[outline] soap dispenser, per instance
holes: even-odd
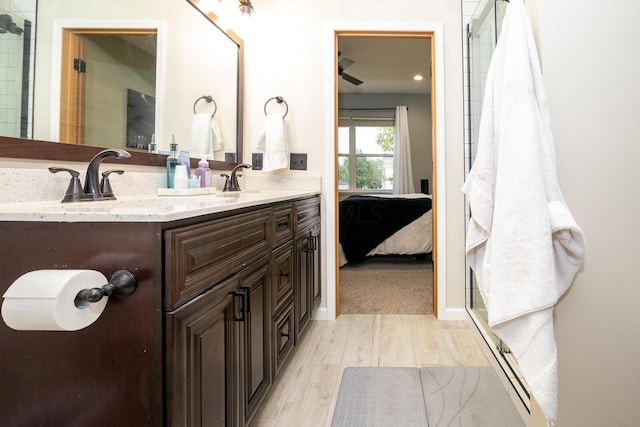
[[[200,181],[200,188],[206,188],[211,187],[212,181],[212,173],[205,155],[203,155],[201,160],[199,161],[198,166],[195,172],[196,177],[198,177]]]
[[[177,149],[177,145],[175,142],[175,138],[174,136],[170,145],[170,153],[166,160],[167,176],[167,188],[174,188],[174,181],[175,169],[176,165],[180,164],[180,160],[178,158]]]

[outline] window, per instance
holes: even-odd
[[[374,190],[378,192],[391,192],[393,185],[394,119],[362,118],[339,119],[338,138],[338,190]]]

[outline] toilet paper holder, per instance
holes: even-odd
[[[136,279],[132,273],[126,270],[119,270],[113,273],[108,283],[100,287],[80,290],[74,300],[75,306],[79,308],[86,308],[92,303],[98,302],[105,296],[127,297],[131,295],[135,292],[137,285]]]

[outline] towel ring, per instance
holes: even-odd
[[[194,114],[197,114],[196,107],[199,101],[204,99],[207,103],[213,103],[215,108],[213,114],[212,112],[212,117],[216,115],[217,109],[217,105],[215,101],[212,96],[207,95],[203,95],[194,102],[194,104],[193,108]]]
[[[288,114],[288,105],[284,98],[280,96],[274,96],[276,97],[269,98],[265,103],[264,108],[264,112],[266,116],[267,114],[267,106],[270,101],[275,100],[280,104],[284,103],[284,104],[286,108],[283,118]]]

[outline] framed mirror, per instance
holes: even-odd
[[[11,134],[0,127],[0,157],[43,160],[86,161],[103,148],[124,148],[133,155],[120,163],[163,166],[173,136],[181,150],[189,151],[195,165],[203,149],[194,146],[195,115],[214,117],[219,139],[218,149],[208,155],[212,169],[230,170],[242,156],[243,42],[235,33],[217,27],[215,16],[199,9],[197,0],[175,1],[159,4],[152,0],[115,0],[106,4],[68,0],[37,3],[33,0],[33,11],[11,11],[15,17],[34,15],[29,20],[37,39],[37,47],[30,55],[30,70],[22,73],[24,82],[20,97],[26,99],[19,108],[20,130]],[[85,122],[84,137],[73,141],[61,131],[65,115],[70,115],[61,107],[70,87],[75,87],[76,83],[64,85],[62,59],[68,43],[62,40],[65,32],[77,33],[93,47],[100,47],[96,60],[84,66],[94,74],[92,84],[85,83]],[[124,57],[129,60],[121,77],[115,78],[116,56]],[[157,153],[150,150],[151,134],[155,139]],[[7,59],[0,52],[0,64]],[[154,62],[152,71],[147,67],[150,62]],[[100,141],[100,135],[111,135]],[[35,39],[29,45],[36,46]]]

